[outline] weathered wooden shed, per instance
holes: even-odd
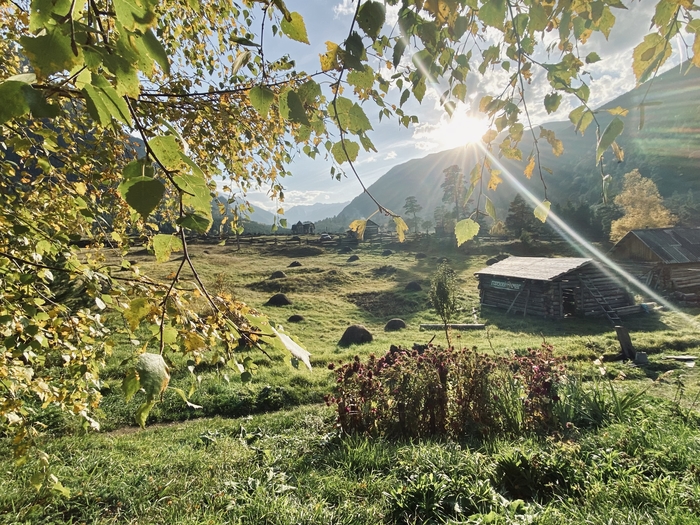
[[[379,225],[370,219],[366,221],[366,226],[364,232],[364,238],[367,239],[375,237],[379,234]]]
[[[479,280],[480,299],[483,306],[505,309],[509,313],[516,312],[550,318],[561,318],[580,315],[604,315],[615,324],[619,324],[618,309],[623,309],[634,304],[634,299],[625,288],[614,279],[612,274],[592,259],[581,258],[510,257],[481,270],[475,274]]]
[[[653,288],[670,292],[679,292],[683,294],[700,293],[700,229],[688,228],[652,228],[629,231],[611,250],[609,256],[643,283]]]

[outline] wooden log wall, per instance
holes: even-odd
[[[612,308],[622,308],[634,305],[634,299],[628,291],[594,265],[589,265],[581,269],[570,272],[553,281],[522,281],[510,279],[514,282],[525,284],[519,291],[499,289],[489,286],[492,276],[481,276],[479,286],[482,305],[501,309],[513,314],[532,315],[551,318],[563,318],[565,314],[564,294],[573,293],[576,306],[576,312],[580,315],[603,315],[602,307],[581,280],[581,276],[585,276],[605,299]]]
[[[700,291],[700,264],[693,266],[668,266],[670,273],[670,279],[672,290],[684,293],[691,293]]]

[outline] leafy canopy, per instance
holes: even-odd
[[[127,398],[144,381],[167,393],[167,369],[155,358],[169,350],[185,353],[196,363],[232,364],[247,378],[253,372],[236,359],[241,344],[300,354],[300,350],[276,335],[263,316],[227,295],[207,292],[187,252],[187,235],[211,233],[212,203],[223,212],[228,204],[245,212],[247,191],[263,186],[274,200],[284,201],[283,181],[293,154],[327,157],[335,163],[330,174],[340,178],[347,168],[361,180],[354,164],[362,151],[375,151],[369,114],[410,126],[418,121],[401,108],[410,97],[423,101],[429,84],[441,91],[441,105],[450,114],[467,95],[468,79],[498,67],[509,74],[507,83],[476,101],[493,126],[483,139],[486,153],[464,183],[477,198],[475,215],[460,221],[455,229],[460,244],[477,234],[479,207],[492,214],[485,192],[501,184],[500,172],[492,166],[493,155],[524,161],[524,176],[544,175],[538,157],[542,140],[559,156],[564,149],[552,131],[530,129],[526,100],[531,80],[539,70],[546,78],[549,90],[542,102],[553,112],[565,96],[579,101],[570,118],[580,133],[595,124],[599,137],[596,157],[590,161],[602,168],[607,151],[623,155],[615,140],[624,131],[623,111],[603,130],[590,106],[585,66],[605,58],[586,50],[586,43],[595,31],[608,37],[626,6],[619,0],[564,2],[532,0],[356,1],[346,35],[327,43],[315,71],[299,71],[290,55],[271,60],[264,53],[270,34],[307,44],[315,35],[299,13],[289,11],[283,0],[244,0],[232,2],[129,0],[14,0],[0,5],[0,339],[0,431],[14,435],[15,454],[21,463],[38,433],[32,414],[54,404],[82,417],[88,426],[98,425],[91,415],[100,403],[100,370],[120,330],[136,341],[135,332],[151,334],[135,348],[134,364],[123,384]],[[700,66],[700,30],[693,1],[659,0],[648,33],[640,36],[631,65],[639,83],[652,78],[672,53],[671,40],[681,33],[693,65]],[[145,239],[159,262],[182,250],[182,264],[167,282],[151,280],[125,259],[130,239]],[[63,489],[43,462],[35,482]],[[392,216],[401,239],[407,228],[404,220],[377,202],[378,212]],[[525,153],[518,148],[525,132],[533,134],[534,150]],[[113,314],[124,316],[123,329],[105,321]],[[388,8],[399,17],[395,26],[386,25]],[[179,285],[188,271],[197,287]],[[138,422],[145,423],[149,405],[137,413]],[[219,190],[229,194],[228,203],[213,198]],[[547,200],[537,216],[545,219]]]

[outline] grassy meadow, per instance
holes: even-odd
[[[257,350],[249,351],[258,368],[250,382],[242,383],[237,371],[202,363],[191,374],[183,357],[171,354],[172,386],[194,391],[189,400],[203,408],[189,408],[170,390],[152,412],[146,430],[136,428],[132,416],[142,399],[138,393],[127,405],[121,396],[122,361],[142,343],[122,337],[105,370],[100,433],[84,433],[76,421],[62,413],[49,411],[41,418],[47,430],[37,443],[50,457],[52,471],[70,491],[69,498],[45,488],[37,492],[28,484],[32,467],[12,467],[8,443],[0,441],[0,523],[175,523],[179,524],[412,523],[627,523],[698,523],[700,492],[700,437],[698,369],[666,357],[681,354],[700,355],[700,335],[691,320],[699,321],[698,311],[657,311],[624,319],[637,350],[649,353],[649,364],[639,367],[617,361],[604,361],[604,378],[593,360],[616,355],[620,347],[607,320],[590,318],[551,321],[479,308],[477,282],[473,276],[495,252],[519,250],[519,246],[477,246],[459,251],[423,240],[424,244],[362,245],[342,255],[337,248],[278,243],[261,246],[193,245],[190,252],[204,282],[217,293],[225,292],[263,312],[310,352],[313,371],[291,367],[289,356],[274,354],[270,360]],[[452,333],[454,344],[504,356],[548,343],[566,360],[569,375],[602,389],[610,412],[589,428],[572,427],[554,436],[497,436],[486,439],[390,441],[378,438],[338,436],[333,410],[322,402],[336,382],[327,365],[386,353],[390,345],[446,344],[443,331],[419,331],[419,324],[440,322],[428,301],[430,279],[443,256],[458,273],[462,310],[454,322],[473,322],[472,307],[488,330]],[[159,265],[144,251],[133,251],[128,258],[150,276],[163,278],[177,269],[178,257]],[[374,342],[346,348],[337,344],[347,325],[362,324],[374,334]],[[641,392],[635,404],[613,406],[607,384],[619,392]],[[263,306],[271,295],[284,292],[294,304],[282,307]],[[384,332],[384,324],[398,316],[409,326],[398,332]],[[424,290],[411,293],[404,288],[409,281],[418,281]],[[293,313],[305,317],[301,323],[286,322]],[[287,273],[285,278],[269,279],[278,269]],[[569,256],[562,246],[546,250]],[[354,253],[360,260],[347,262]]]

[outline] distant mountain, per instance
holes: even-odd
[[[602,129],[615,117],[603,110],[621,107],[630,111],[624,119],[625,129],[617,141],[625,153],[625,161],[617,164],[609,150],[605,155],[604,173],[612,175],[611,194],[615,194],[621,184],[622,175],[636,168],[656,182],[662,195],[669,196],[676,192],[700,191],[700,69],[693,68],[683,73],[676,67],[655,79],[624,94],[604,105],[595,112]],[[552,174],[542,170],[549,200],[563,205],[568,201],[593,204],[601,201],[602,186],[600,169],[595,165],[596,133],[592,123],[583,137],[575,133],[573,125],[567,121],[542,124],[544,128],[554,131],[564,145],[564,154],[556,158],[544,138],[539,140],[542,166],[552,170]],[[467,146],[433,154],[395,166],[368,188],[374,198],[393,211],[401,214],[407,196],[414,195],[423,209],[419,216],[432,219],[434,209],[443,203],[441,185],[444,178],[443,170],[456,163],[467,176],[477,160],[477,147]],[[530,181],[522,174],[526,163],[501,159],[503,166],[521,184],[542,200],[545,190],[537,169]],[[338,215],[347,221],[368,216],[376,210],[376,205],[363,193],[351,201]],[[503,217],[518,190],[504,178],[504,183],[495,191],[484,190]],[[525,160],[533,148],[532,135],[527,131],[520,145]],[[535,127],[535,133],[539,136],[539,127]]]
[[[271,225],[274,223],[274,219],[275,215],[273,213],[266,210],[258,206],[254,206],[254,211],[250,214],[249,219],[250,221],[260,223],[260,224]]]
[[[311,221],[313,222],[337,215],[340,212],[347,206],[348,202],[341,203],[317,203],[310,205],[301,205],[293,206],[286,210],[284,216],[287,220],[289,224],[293,224],[299,221]]]

